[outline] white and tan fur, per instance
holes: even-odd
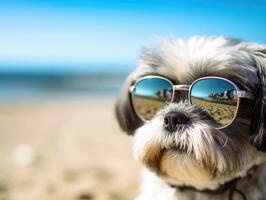
[[[139,77],[151,74],[161,75],[174,81],[178,84],[191,84],[196,78],[212,75],[227,78],[236,83],[245,90],[252,92],[257,97],[260,92],[259,84],[261,80],[258,74],[258,65],[266,69],[266,50],[265,46],[223,37],[194,37],[186,41],[179,39],[161,39],[158,44],[153,47],[145,49],[141,54],[138,68],[129,76],[119,97],[116,106],[116,113],[121,128],[133,137],[133,145],[134,157],[144,165],[142,185],[137,200],[165,200],[228,199],[227,192],[217,195],[212,195],[198,192],[205,189],[214,190],[227,182],[239,177],[244,179],[238,187],[244,189],[248,199],[266,199],[266,169],[264,148],[265,128],[263,123],[259,133],[249,133],[252,125],[252,119],[256,112],[244,117],[239,116],[229,127],[218,130],[213,128],[202,116],[200,109],[187,103],[187,94],[182,94],[179,99],[165,106],[150,122],[144,123],[136,116],[133,109],[128,89]],[[173,134],[167,134],[163,127],[163,121],[165,114],[171,111],[179,111],[185,113],[192,120],[192,124],[179,129]],[[172,188],[168,184],[193,187],[196,191],[182,191],[177,188]],[[249,170],[254,166],[258,166],[251,179],[245,179]],[[236,195],[234,199],[242,199]],[[258,105],[254,103],[251,109]]]

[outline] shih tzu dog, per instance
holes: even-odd
[[[266,46],[230,38],[218,37],[193,37],[186,41],[179,39],[173,40],[163,39],[156,45],[150,48],[144,49],[140,57],[139,66],[127,79],[116,103],[116,114],[120,127],[128,134],[133,136],[134,157],[143,164],[142,188],[136,200],[196,200],[219,199],[266,199],[266,72]]]

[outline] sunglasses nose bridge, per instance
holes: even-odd
[[[189,89],[190,85],[174,85],[173,87],[175,91],[189,91]]]

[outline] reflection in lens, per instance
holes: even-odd
[[[158,111],[164,106],[167,101],[171,101],[173,92],[172,91],[172,84],[168,81],[164,79],[160,78],[158,78],[152,77],[154,78],[150,78],[144,79],[142,80],[137,83],[133,94],[133,101],[135,109],[139,116],[140,116],[145,120],[151,120]]]
[[[233,120],[236,114],[237,110],[237,102],[238,100],[235,86],[229,82],[225,80],[216,78],[210,78],[204,79],[198,81],[192,86],[191,91],[191,103],[200,107],[206,111],[210,114],[214,121],[216,126],[220,128],[229,125]]]

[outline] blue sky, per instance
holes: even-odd
[[[233,85],[227,82],[225,82],[222,80],[213,79],[210,79],[206,80],[202,80],[195,83],[192,88],[191,96],[194,97],[204,98],[208,98],[210,94],[219,93],[221,93],[225,91],[226,90],[231,90],[235,89]]]
[[[11,70],[31,70],[48,69],[52,66],[63,69],[78,66],[82,69],[95,64],[105,66],[120,66],[116,69],[134,66],[142,46],[150,44],[151,38],[157,35],[164,36],[187,38],[194,35],[223,35],[241,38],[252,41],[266,43],[266,28],[265,24],[266,12],[266,2],[259,0],[248,0],[244,2],[237,0],[216,1],[212,0],[196,0],[178,1],[164,0],[106,1],[89,1],[49,0],[43,1],[31,0],[1,0],[0,5],[0,71]]]
[[[158,98],[158,97],[156,93],[160,91],[161,90],[170,90],[172,89],[172,85],[167,81],[159,79],[148,78],[150,79],[145,79],[139,82],[136,87],[135,92],[136,96],[142,96],[153,97]]]

